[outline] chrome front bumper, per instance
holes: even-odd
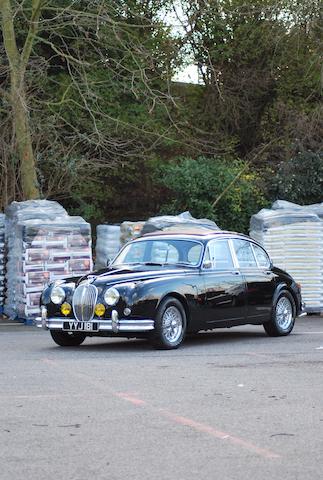
[[[129,332],[129,333],[146,332],[150,331],[154,329],[154,320],[150,319],[119,319],[117,311],[113,309],[111,317],[111,320],[105,320],[95,319],[95,321],[98,325],[98,330],[92,331],[88,331],[89,335],[91,333],[95,334],[102,332],[112,332],[116,333]],[[48,330],[63,330],[63,322],[75,322],[75,319],[56,317],[48,319],[44,308],[41,317],[36,317],[34,321],[35,324],[38,328],[42,328]]]

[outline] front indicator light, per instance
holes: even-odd
[[[105,306],[102,304],[100,303],[95,306],[95,315],[101,317],[104,315],[105,311]]]
[[[71,305],[69,303],[65,302],[61,305],[61,313],[66,316],[70,314],[72,309]]]

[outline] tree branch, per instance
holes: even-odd
[[[32,11],[28,33],[25,41],[21,56],[20,62],[22,74],[23,75],[26,69],[30,56],[32,50],[33,44],[37,31],[38,31],[39,21],[41,10],[41,6],[42,0],[32,0]]]
[[[72,56],[73,55],[66,54],[57,48],[52,42],[45,39],[41,37],[37,36],[34,37],[41,42],[42,42],[48,45],[60,56],[72,62],[76,63],[80,65],[84,65],[90,67],[91,67],[91,64],[87,62],[80,60],[79,59]]]
[[[19,52],[17,47],[15,31],[14,32],[13,15],[10,0],[0,0],[0,11],[2,18],[2,31],[5,49],[7,54],[8,59],[11,72],[15,72],[16,73],[19,67]]]

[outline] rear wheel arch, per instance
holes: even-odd
[[[278,298],[282,293],[287,292],[292,296],[294,303],[293,307],[295,311],[294,312],[295,316],[297,312],[297,303],[298,301],[296,296],[292,289],[286,284],[284,283],[282,283],[278,285],[275,291],[273,298],[273,307],[274,307],[276,303]]]
[[[271,315],[270,320],[263,323],[263,326],[267,334],[274,337],[279,336],[284,336],[289,334],[293,329],[295,323],[295,319],[297,310],[293,296],[288,288],[280,288],[277,293],[273,298],[273,303]]]
[[[291,294],[294,301],[295,315],[296,317],[299,313],[300,306],[299,303],[299,298],[298,300],[297,296],[294,291],[290,288],[289,287],[287,291]]]

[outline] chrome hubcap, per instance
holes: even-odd
[[[290,326],[293,320],[293,310],[292,305],[288,298],[284,297],[281,297],[278,301],[276,307],[276,318],[278,326],[283,330],[287,330]]]
[[[183,321],[182,316],[179,310],[174,306],[169,306],[165,311],[163,315],[162,322],[162,327],[164,336],[168,342],[173,343],[177,342],[182,335],[183,327]]]

